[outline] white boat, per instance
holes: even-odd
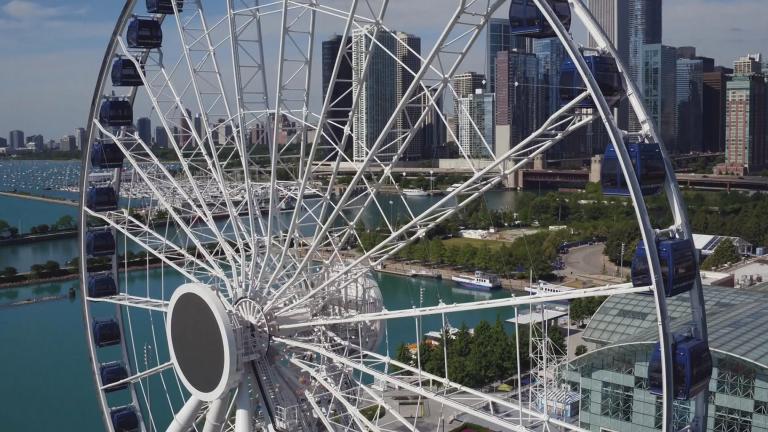
[[[413,270],[413,268],[410,272],[410,277],[414,277],[414,278],[418,277],[423,278],[442,279],[442,274],[436,271],[420,270]]]
[[[406,196],[418,196],[416,197],[428,196],[428,192],[421,189],[403,189],[403,194]]]
[[[501,282],[498,276],[478,271],[476,271],[474,276],[466,275],[453,276],[451,280],[466,288],[472,290],[487,291],[492,291],[501,288]]]
[[[459,188],[462,184],[460,183],[452,184],[452,185],[446,189],[446,193],[450,193],[454,191]]]

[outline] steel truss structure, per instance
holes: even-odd
[[[436,18],[440,31],[423,54],[397,39],[393,50],[386,38],[395,37],[400,0],[214,0],[159,1],[172,10],[149,15],[138,0],[126,0],[106,51],[91,104],[88,132],[90,146],[84,151],[80,226],[84,315],[98,397],[107,431],[125,430],[116,414],[129,412],[139,431],[202,431],[421,430],[448,427],[451,419],[465,418],[505,430],[582,430],[576,425],[549,415],[519,393],[504,396],[458,385],[446,374],[427,374],[417,353],[413,365],[394,360],[389,352],[388,322],[400,319],[413,320],[465,311],[529,308],[537,304],[587,297],[651,292],[655,295],[664,368],[664,431],[672,423],[671,337],[655,243],[656,236],[621,132],[577,44],[544,0],[535,0],[586,83],[583,92],[544,121],[535,132],[499,155],[473,122],[489,160],[458,150],[472,173],[461,185],[419,209],[404,195],[394,171],[427,121],[449,124],[440,101],[459,97],[452,81],[491,17],[507,3],[503,0],[455,0]],[[387,310],[370,271],[476,200],[571,134],[599,119],[607,128],[629,188],[652,271],[653,285],[641,287],[625,284],[468,303]],[[374,56],[393,63],[407,79],[375,140],[368,142],[362,158],[353,158],[348,150],[357,145],[353,126],[366,86],[376,84]],[[661,142],[625,66],[581,0],[568,0],[576,17],[584,24],[604,55],[614,56],[623,75],[629,100],[643,127],[640,137]],[[116,96],[131,103],[134,119],[145,116],[158,125],[156,143],[131,127],[116,127],[100,114],[101,103]],[[342,41],[321,105],[316,107],[319,39],[335,31]],[[162,48],[136,48],[125,32],[136,15],[159,22],[163,28]],[[668,230],[690,239],[690,227],[667,154],[665,188],[676,222]],[[130,88],[110,84],[110,68],[115,58],[128,59],[141,81]],[[119,243],[110,257],[89,256],[88,233],[109,231]],[[121,168],[101,168],[93,157],[95,145],[115,145],[124,160]],[[690,296],[695,336],[707,340],[700,281]],[[95,187],[110,188],[119,196],[118,208],[100,209],[92,206],[88,195]],[[545,335],[536,340],[544,381],[556,375]],[[94,293],[87,287],[94,275],[109,275],[118,287],[114,292]],[[407,418],[399,412],[394,394],[405,392],[422,410]],[[350,248],[363,246],[364,227],[378,222],[377,241],[354,254]],[[707,396],[698,397],[692,430],[702,430]],[[119,333],[106,341],[99,325],[106,317],[118,325]],[[339,77],[350,54],[357,59],[353,82]],[[120,364],[126,373],[114,380],[103,372],[107,364]],[[353,166],[357,172],[340,187],[343,166]],[[578,104],[591,98],[597,108],[585,114]],[[417,65],[402,63],[397,51],[418,59]],[[403,210],[404,222],[391,213],[393,201]],[[146,274],[130,273],[128,266],[144,268]],[[539,392],[546,408],[547,388]],[[349,113],[345,121],[339,120],[338,112]],[[422,341],[416,324],[415,343]]]

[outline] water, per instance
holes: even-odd
[[[61,425],[66,425],[65,430],[101,430],[101,423],[85,340],[80,299],[76,301],[63,300],[0,309],[0,344],[3,348],[0,364],[3,377],[0,395],[0,422],[6,431],[47,430],[61,430]],[[508,293],[478,294],[456,289],[454,284],[448,281],[414,279],[387,275],[376,275],[388,310],[394,310],[418,306],[423,298],[423,306],[436,305],[440,299],[447,304],[508,296]],[[0,305],[36,296],[63,294],[80,283],[74,281],[62,283],[48,283],[17,289],[0,291]],[[399,343],[415,341],[415,319],[401,319],[388,322],[389,349],[394,357]],[[464,323],[473,328],[482,319],[492,321],[496,319],[496,311],[481,311],[446,315],[447,320],[456,327]],[[127,280],[132,289],[143,289],[145,283],[153,287],[160,286],[160,270],[152,270],[149,274],[142,272],[131,272]],[[441,322],[440,315],[423,318],[423,332],[440,329]],[[138,313],[134,313],[133,319],[137,340],[144,339],[139,335],[146,331],[146,320]],[[177,282],[174,277],[166,275],[165,285],[172,285]],[[511,310],[502,310],[501,319],[513,317]],[[142,343],[138,342],[137,356],[141,362]],[[387,353],[387,346],[382,342],[378,352]]]

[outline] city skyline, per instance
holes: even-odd
[[[27,134],[41,134],[47,138],[71,134],[75,127],[83,127],[100,60],[120,5],[89,0],[79,0],[63,6],[51,0],[13,0],[0,3],[0,49],[15,59],[0,71],[0,79],[3,83],[2,92],[13,103],[0,105],[0,135],[5,136],[12,130],[23,130]],[[768,30],[762,25],[764,4],[759,0],[742,0],[735,2],[716,0],[680,0],[664,3],[664,44],[674,46],[697,46],[700,55],[714,58],[717,64],[730,66],[735,59],[748,52],[768,52]],[[402,14],[398,5],[389,12],[403,17],[397,29],[414,34],[430,44],[437,30],[421,19],[428,11],[446,13],[435,6],[440,0],[427,0],[409,5],[414,11]],[[484,49],[475,49],[461,70],[485,72]],[[84,20],[93,21],[90,26],[78,26]],[[62,79],[49,79],[54,70]],[[584,29],[573,28],[578,39]],[[319,41],[316,45],[319,60],[321,48]],[[706,18],[718,15],[717,23]],[[477,43],[484,48],[485,37]],[[72,75],[80,78],[71,81]],[[707,28],[700,22],[708,22]]]

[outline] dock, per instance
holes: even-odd
[[[24,199],[43,202],[47,203],[65,205],[73,207],[79,207],[79,203],[77,201],[73,201],[64,199],[54,198],[40,196],[14,192],[0,192],[0,196]]]

